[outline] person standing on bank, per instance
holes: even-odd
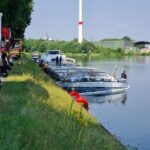
[[[9,59],[7,54],[5,50],[3,51],[2,52],[2,56],[1,57],[3,65],[3,69],[8,71],[12,69],[9,63]]]

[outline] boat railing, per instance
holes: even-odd
[[[75,63],[75,59],[67,57],[66,57],[64,61],[66,62]]]
[[[114,77],[108,74],[100,73],[102,72],[97,72],[97,74],[92,74],[88,72],[79,72],[81,73],[77,72],[57,72],[63,81],[67,81],[72,82],[77,81],[81,82],[84,81],[84,82],[88,81],[86,82],[90,81],[97,82],[95,81],[100,81],[109,82],[118,81],[117,78]]]

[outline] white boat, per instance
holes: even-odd
[[[92,70],[92,73],[91,71],[75,72],[69,73],[60,80],[62,81],[56,82],[63,88],[69,91],[74,90],[78,92],[82,95],[105,95],[109,94],[120,93],[128,90],[129,87],[127,81],[124,79],[116,77],[114,74],[110,74],[103,72],[98,72]]]
[[[46,63],[49,63],[56,62],[56,58],[57,56],[62,58],[62,63],[67,63],[72,62],[70,63],[75,63],[75,59],[69,58],[66,57],[61,51],[62,50],[48,50],[46,53],[42,54],[40,60],[41,60]]]
[[[68,78],[70,76],[81,76],[81,73],[92,72],[93,70],[93,68],[86,67],[82,67],[77,64],[78,65],[74,64],[66,64],[66,63],[60,66],[56,66],[56,65],[49,64],[49,68],[59,75],[61,78]]]
[[[40,56],[41,55],[37,52],[34,52],[32,55],[32,60],[35,62],[39,62]]]

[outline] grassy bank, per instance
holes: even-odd
[[[39,67],[35,64],[25,55],[20,59],[20,65],[17,61],[14,67],[6,81],[3,87],[0,91],[0,149],[5,150],[18,150],[22,149],[27,150],[83,150],[121,150],[126,149],[113,137],[100,125],[97,122],[91,115],[75,103],[67,93],[60,88],[56,86],[54,81],[50,79],[50,77],[44,74]]]

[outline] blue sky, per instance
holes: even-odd
[[[120,38],[127,35],[136,40],[145,40],[150,41],[150,0],[83,0],[84,5],[83,9],[84,33],[84,38],[85,38],[91,41],[95,40],[99,40],[105,38]],[[49,37],[60,40],[71,40],[74,38],[78,37],[78,0],[34,0],[35,5],[34,6],[34,11],[32,14],[32,20],[30,26],[26,29],[25,38],[44,38],[47,32]]]

